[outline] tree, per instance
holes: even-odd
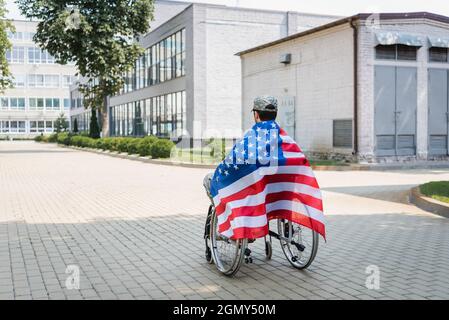
[[[12,79],[12,75],[9,69],[8,62],[6,56],[6,52],[11,48],[11,44],[8,38],[7,32],[9,31],[14,32],[15,30],[13,25],[10,21],[5,19],[7,11],[5,5],[5,0],[0,0],[0,93],[3,93],[4,89],[10,88],[13,86]]]
[[[74,133],[78,133],[78,122],[76,117],[74,120],[73,127],[73,131]]]
[[[66,131],[68,130],[69,124],[64,113],[61,113],[55,121],[54,124],[54,128],[57,134],[58,133]]]
[[[87,79],[87,83],[80,84],[80,90],[83,94],[86,108],[98,109],[101,115],[104,136],[109,136],[109,131],[107,117],[107,97],[118,93],[120,89],[124,85],[123,74],[133,68],[136,59],[143,53],[143,49],[134,39],[148,31],[150,21],[153,17],[153,0],[17,0],[20,11],[28,18],[33,18],[39,21],[34,39],[40,46],[54,56],[58,63],[65,64],[72,61],[76,64],[79,74]]]
[[[92,138],[100,138],[100,129],[98,124],[97,113],[95,109],[91,109],[91,116],[89,130],[89,136]]]

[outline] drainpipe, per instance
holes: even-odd
[[[355,19],[351,19],[350,25],[353,30],[353,58],[354,64],[353,68],[354,72],[354,98],[353,114],[354,118],[353,135],[353,151],[352,153],[355,157],[358,153],[358,96],[358,40],[358,29],[356,24]]]

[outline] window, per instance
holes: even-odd
[[[71,105],[71,103],[70,99],[66,98],[64,98],[63,102],[64,106],[63,104],[64,109],[70,109]]]
[[[5,97],[1,97],[3,98],[0,98],[0,108],[3,110],[8,110],[9,106],[9,99]]]
[[[333,147],[338,148],[352,148],[352,120],[334,120],[333,123]]]
[[[32,110],[43,110],[44,108],[44,98],[29,98],[29,109]]]
[[[59,75],[45,75],[44,78],[44,86],[48,88],[58,88],[59,86]]]
[[[27,48],[28,52],[28,63],[33,64],[51,64],[55,63],[55,59],[47,52],[42,50],[38,47],[29,47]]]
[[[15,98],[10,98],[10,109],[13,110],[25,110],[25,98],[17,98],[13,97]]]
[[[25,59],[24,55],[25,49],[24,47],[19,47],[13,46],[12,51],[10,50],[9,49],[6,53],[6,57],[9,63],[25,63]]]
[[[440,62],[444,63],[448,62],[448,48],[444,48],[432,47],[429,50],[429,61],[432,62]]]
[[[69,87],[76,82],[76,78],[75,76],[67,75],[63,75],[63,81],[62,85],[64,88],[68,88]]]
[[[60,110],[60,100],[57,98],[46,98],[45,101],[45,109],[48,110]]]
[[[41,62],[41,51],[39,48],[35,47],[28,47],[28,63],[33,64],[37,64]]]
[[[402,45],[378,45],[376,48],[376,59],[383,60],[395,60],[416,61],[417,59],[417,53],[418,47]]]
[[[30,121],[30,133],[33,133],[37,132],[37,121]]]
[[[25,133],[26,131],[26,122],[24,121],[0,121],[0,132],[4,132],[4,133],[8,132],[15,133]]]
[[[22,88],[25,87],[25,81],[26,83],[25,76],[26,75],[16,75],[18,74],[14,75],[13,84],[14,82],[14,87],[18,88]]]
[[[28,86],[30,87],[43,88],[43,87],[50,88],[58,88],[59,86],[59,75],[49,75],[35,74],[32,74],[28,75]]]
[[[44,75],[29,74],[28,77],[28,86],[31,87],[41,88],[44,87]]]
[[[0,121],[0,127],[1,131],[0,132],[4,133],[8,133],[10,129],[9,121]]]
[[[23,33],[21,32],[14,32],[8,31],[8,33],[7,34],[9,39],[14,40],[22,40],[23,38]]]
[[[49,133],[53,132],[53,121],[45,121],[45,132]]]
[[[38,121],[37,124],[38,132],[44,132],[45,128],[45,121]]]

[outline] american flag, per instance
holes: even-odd
[[[312,229],[320,234],[325,238],[325,226],[321,193],[318,184],[308,161],[295,141],[274,121],[264,121],[255,124],[252,129],[248,130],[241,141],[237,142],[232,150],[216,169],[212,179],[210,192],[215,206],[218,222],[218,230],[220,234],[232,239],[255,239],[267,235],[269,231],[268,221],[272,219],[286,219]]]

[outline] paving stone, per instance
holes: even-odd
[[[243,266],[235,278],[224,277],[205,261],[202,233],[208,202],[202,187],[202,177],[211,170],[152,165],[62,148],[55,145],[30,142],[0,142],[0,193],[5,201],[0,201],[0,299],[275,299],[449,299],[449,281],[445,273],[449,268],[449,220],[429,214],[407,203],[407,194],[411,186],[434,180],[449,180],[449,169],[378,172],[315,172],[322,188],[327,224],[327,243],[321,240],[317,258],[307,271],[297,271],[287,262],[277,241],[273,241],[273,257],[271,261],[265,260],[263,242],[259,240],[250,245],[255,263]],[[380,290],[370,290],[365,287],[366,267],[376,264],[380,269]],[[80,290],[66,290],[66,282],[72,275],[66,271],[68,264],[80,267]]]

